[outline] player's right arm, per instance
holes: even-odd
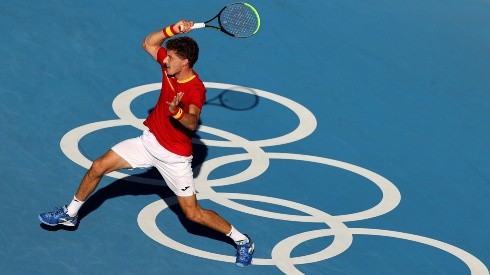
[[[193,22],[182,20],[177,23],[163,29],[164,30],[159,30],[150,34],[143,40],[142,45],[145,50],[157,61],[157,57],[158,51],[162,46],[164,40],[174,35],[191,31],[191,27],[193,24]]]

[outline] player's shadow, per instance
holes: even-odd
[[[117,180],[95,191],[86,201],[78,213],[79,222],[75,227],[60,226],[48,226],[41,223],[40,226],[44,229],[50,231],[56,231],[61,229],[71,231],[75,231],[86,216],[96,210],[103,205],[105,201],[115,198],[125,196],[157,195],[169,205],[169,209],[175,213],[182,225],[189,233],[228,243],[234,245],[233,241],[222,233],[213,230],[209,228],[189,221],[185,216],[179,205],[175,204],[175,195],[167,186],[158,171],[154,168],[142,173]],[[199,174],[199,168],[206,158],[208,149],[205,145],[196,141],[193,145],[193,159],[192,164],[195,178]],[[161,185],[138,183],[130,180],[135,176],[141,178],[145,178],[161,180]]]
[[[211,105],[220,106],[230,110],[237,111],[246,111],[254,108],[258,105],[260,100],[258,95],[253,89],[244,87],[235,86],[228,89],[223,90],[217,95],[206,100],[205,105]]]

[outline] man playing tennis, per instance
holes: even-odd
[[[78,221],[77,216],[79,209],[96,188],[103,175],[119,169],[156,167],[169,187],[173,191],[184,214],[190,221],[201,224],[227,235],[237,244],[236,265],[243,267],[251,264],[254,244],[247,236],[241,233],[214,211],[202,209],[197,201],[191,164],[192,158],[192,144],[191,135],[196,130],[201,110],[205,101],[205,95],[206,91],[203,83],[193,68],[198,58],[199,49],[197,44],[191,37],[183,36],[167,40],[165,49],[162,45],[165,40],[177,34],[190,32],[194,22],[182,20],[175,24],[147,36],[143,42],[143,48],[160,64],[162,72],[162,86],[160,96],[155,107],[144,122],[148,129],[139,137],[123,141],[113,147],[102,156],[94,161],[82,180],[76,193],[70,204],[54,211],[40,214],[39,218],[42,223],[52,226],[58,225],[75,226]]]

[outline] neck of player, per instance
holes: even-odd
[[[194,71],[190,68],[186,67],[184,67],[181,71],[175,74],[174,76],[176,80],[181,81],[188,79],[194,75]]]

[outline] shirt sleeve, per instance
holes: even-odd
[[[194,85],[193,88],[194,92],[193,90],[192,96],[189,100],[189,104],[190,104],[194,105],[200,109],[202,109],[203,106],[206,100],[206,89],[202,83],[198,83],[201,85]]]
[[[157,55],[157,62],[161,65],[163,66],[163,61],[167,55],[167,52],[165,48],[162,47],[158,50]]]

